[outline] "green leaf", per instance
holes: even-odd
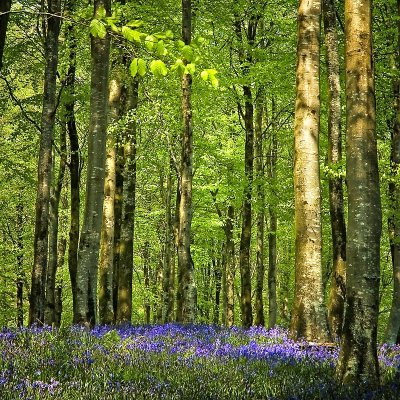
[[[130,72],[133,78],[134,77],[137,75],[138,71],[138,58],[134,58],[131,63],[129,67]]]
[[[125,25],[129,27],[137,28],[143,25],[143,21],[139,20],[133,20],[129,22]]]
[[[120,28],[111,21],[108,21],[108,25],[109,25],[112,31],[119,34],[120,32]]]
[[[156,48],[157,53],[159,56],[163,56],[164,54],[165,47],[164,42],[165,41],[162,40],[158,41]]]
[[[195,64],[191,63],[190,63],[188,64],[187,64],[185,69],[185,73],[188,73],[193,75],[195,71]]]
[[[101,6],[97,8],[95,14],[95,19],[102,19],[106,17],[106,11],[104,7],[105,6]]]
[[[122,29],[122,34],[127,40],[132,42],[141,43],[141,40],[144,35],[144,34],[136,30],[133,30],[126,26],[123,26]]]
[[[93,19],[91,22],[89,27],[91,35],[94,37],[98,37],[102,39],[106,36],[107,30],[106,32],[106,28],[104,25],[101,21],[97,19]]]
[[[138,74],[142,77],[146,74],[147,68],[146,62],[142,59],[138,59]]]
[[[176,43],[178,48],[181,49],[185,46],[185,44],[182,40],[178,40]]]
[[[191,62],[193,59],[194,52],[193,48],[189,45],[184,45],[181,50],[182,52],[183,57],[188,61]]]
[[[153,74],[157,77],[162,77],[167,75],[168,71],[168,70],[164,62],[160,60],[153,60],[150,64],[150,69]]]
[[[173,32],[171,30],[167,30],[165,33],[165,35],[167,39],[171,39],[172,40],[174,36]]]
[[[185,65],[182,59],[177,59],[174,65],[172,66],[171,67],[171,71],[177,71],[179,75],[182,75],[185,71]]]
[[[200,75],[203,80],[206,81],[208,80],[209,74],[207,70],[203,70]]]
[[[147,50],[151,51],[153,49],[156,39],[151,35],[147,35],[145,39],[145,46],[147,49]]]
[[[214,76],[210,76],[210,80],[211,84],[214,88],[218,88],[219,84],[219,80]]]

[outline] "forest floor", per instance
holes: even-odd
[[[379,347],[382,384],[380,388],[372,390],[366,386],[354,387],[342,387],[335,381],[335,368],[339,350],[337,346],[315,346],[303,341],[294,341],[290,339],[287,331],[279,328],[268,330],[257,326],[247,330],[206,325],[188,325],[168,324],[117,327],[97,327],[90,331],[77,327],[54,329],[48,327],[40,328],[3,329],[0,333],[0,399],[168,399],[230,399],[400,399],[400,382],[396,374],[400,363],[400,347],[384,345]]]

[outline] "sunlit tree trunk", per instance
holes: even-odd
[[[393,84],[394,98],[394,120],[393,129],[391,135],[391,172],[392,178],[389,184],[389,197],[391,214],[388,221],[390,246],[391,252],[393,272],[393,293],[392,304],[385,336],[385,342],[394,344],[399,343],[400,319],[400,188],[397,178],[399,172],[400,162],[400,80],[399,76],[400,66],[400,0],[397,0],[397,22],[398,26],[397,49],[395,53],[394,68],[395,76]]]
[[[269,219],[268,240],[268,302],[269,306],[268,311],[268,327],[271,328],[275,326],[277,321],[278,308],[277,303],[277,221],[276,202],[271,201],[268,208]],[[276,179],[277,157],[278,146],[275,119],[275,100],[272,98],[271,113],[272,119],[270,141],[270,147],[268,156],[267,169],[270,187],[275,188],[277,185]]]
[[[34,238],[34,258],[32,272],[29,318],[29,324],[44,322],[45,295],[45,287],[48,257],[48,226],[49,214],[50,192],[52,169],[52,143],[54,135],[55,118],[56,110],[56,80],[58,60],[58,39],[60,27],[60,19],[58,16],[61,10],[60,0],[48,0],[48,4],[47,27],[45,45],[45,57],[46,63],[44,77],[44,88],[41,121],[41,133],[38,163],[38,176],[36,206],[35,233]]]
[[[137,128],[135,115],[138,102],[138,80],[134,79],[129,84],[127,95],[125,114],[127,119],[123,132],[122,142],[124,159],[123,164],[123,182],[121,212],[121,223],[119,243],[118,268],[118,292],[116,322],[121,323],[130,322],[132,317],[132,290],[133,268],[133,252],[135,213],[136,195],[136,130]]]
[[[295,294],[291,322],[291,332],[294,337],[302,337],[312,341],[327,341],[329,337],[327,319],[324,304],[321,261],[322,245],[320,197],[319,138],[319,118],[320,112],[319,89],[319,49],[321,6],[320,0],[300,0],[298,11],[297,77],[295,119],[294,170],[295,212],[296,248],[295,261]]]
[[[256,108],[255,127],[255,166],[257,209],[257,227],[256,250],[256,276],[255,303],[255,317],[254,324],[264,326],[265,324],[263,295],[264,287],[265,268],[264,263],[264,245],[265,211],[264,175],[263,142],[263,117],[264,107],[261,101],[259,101]],[[261,92],[257,96],[262,97]]]
[[[103,201],[104,187],[104,173],[106,146],[108,88],[108,74],[110,39],[108,33],[104,39],[91,36],[91,49],[92,65],[91,84],[90,117],[88,143],[88,156],[86,198],[83,222],[79,245],[77,279],[77,304],[74,322],[86,325],[92,325],[96,323],[97,290],[97,277]],[[110,12],[110,0],[94,0],[94,14],[102,6],[109,16]]]
[[[381,210],[376,138],[375,92],[374,81],[371,22],[372,12],[370,0],[345,0],[346,53],[346,95],[347,117],[346,151],[348,199],[347,271],[345,317],[342,335],[342,343],[337,370],[339,378],[344,384],[355,384],[366,381],[371,385],[379,385],[379,367],[377,355],[377,328],[379,305]]]
[[[339,63],[338,42],[336,23],[336,17],[334,0],[323,0],[324,37],[326,48],[326,59],[328,79],[328,164],[336,172],[329,175],[329,197],[331,226],[333,250],[332,277],[328,303],[328,320],[331,333],[334,338],[340,338],[342,330],[344,314],[345,288],[346,246],[346,231],[344,214],[343,193],[342,177],[337,172],[342,159],[341,120],[341,101],[340,96],[341,92]]]
[[[197,291],[195,279],[194,264],[190,253],[191,235],[192,209],[192,191],[193,169],[193,142],[192,119],[191,94],[192,78],[191,74],[185,73],[182,77],[181,85],[182,89],[182,116],[183,120],[182,141],[181,169],[180,173],[181,177],[181,194],[179,212],[178,264],[179,272],[181,275],[182,299],[182,322],[187,323],[192,323],[196,321],[197,305]],[[182,34],[183,40],[186,45],[190,45],[192,32],[192,21],[191,0],[182,0]]]
[[[7,29],[9,17],[9,12],[11,8],[11,0],[2,0],[0,3],[0,58],[0,70],[2,69],[3,63],[3,56],[6,38]]]
[[[116,146],[115,139],[117,127],[117,123],[120,117],[121,99],[123,88],[119,77],[115,76],[110,80],[109,89],[109,112],[110,122],[107,137],[107,152],[105,168],[104,196],[102,229],[100,249],[99,272],[99,322],[102,324],[112,324],[114,321],[113,294],[114,251],[114,238],[115,216],[114,210],[116,178]]]
[[[44,321],[46,324],[51,325],[55,323],[55,294],[56,276],[58,263],[59,225],[59,207],[66,166],[66,129],[64,125],[60,131],[60,158],[57,177],[54,181],[50,191],[49,227],[49,245],[48,264],[46,278],[46,299]]]

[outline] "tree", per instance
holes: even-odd
[[[45,287],[48,257],[48,226],[49,214],[50,192],[52,169],[52,145],[54,133],[56,110],[56,82],[58,59],[58,39],[60,27],[60,20],[59,15],[61,11],[61,0],[48,0],[47,6],[48,12],[46,19],[47,29],[46,29],[45,52],[46,63],[44,77],[44,88],[41,121],[41,136],[38,163],[38,176],[36,206],[35,233],[34,240],[34,258],[32,272],[29,317],[29,324],[44,322],[45,295]]]
[[[334,0],[323,0],[323,7],[324,29],[326,48],[326,59],[328,79],[328,163],[332,171],[329,177],[329,197],[333,252],[333,256],[332,277],[328,303],[328,321],[331,332],[334,337],[340,338],[342,330],[344,311],[345,290],[346,244],[346,229],[344,215],[343,194],[342,177],[339,170],[342,159],[341,120],[341,98],[338,41],[336,25],[336,17]]]
[[[91,36],[91,53],[92,61],[89,133],[88,144],[88,158],[85,207],[83,218],[83,224],[79,244],[77,278],[77,303],[73,322],[88,325],[96,324],[97,291],[97,275],[102,215],[104,184],[104,173],[106,146],[107,114],[108,84],[108,73],[110,38],[107,33],[104,38]],[[106,15],[110,15],[110,0],[94,0],[94,18],[98,17],[101,10],[105,10]]]
[[[3,54],[5,45],[7,29],[9,17],[9,12],[11,8],[11,0],[3,0],[0,4],[0,71],[2,68],[3,64],[2,59],[3,61]]]
[[[181,183],[180,187],[181,191],[179,210],[178,256],[178,268],[181,275],[182,305],[182,322],[190,323],[196,321],[197,293],[194,272],[194,264],[190,253],[191,233],[192,211],[192,191],[193,169],[193,143],[192,120],[191,95],[192,77],[190,73],[183,73],[181,84],[182,90],[182,115],[183,121],[181,162],[180,175]],[[190,46],[192,33],[192,9],[191,0],[182,0],[182,37],[186,46]],[[183,60],[187,64],[189,60]]]
[[[379,304],[380,258],[381,209],[376,136],[375,92],[374,83],[371,22],[372,13],[371,1],[347,1],[345,3],[346,60],[346,106],[347,112],[346,163],[348,194],[347,274],[346,289],[346,307],[342,338],[342,343],[337,370],[340,380],[346,384],[361,382],[367,382],[371,385],[377,385],[379,381],[379,368],[376,343],[377,337],[377,324]]]
[[[321,4],[319,0],[308,1],[303,0],[299,1],[298,17],[297,70],[294,147],[295,154],[294,167],[296,252],[295,257],[295,296],[292,313],[291,326],[291,334],[296,337],[304,337],[308,340],[317,341],[327,341],[329,337],[324,302],[322,282],[321,257],[321,226],[320,193],[319,142],[320,111],[319,92],[319,47]]]
[[[391,153],[390,157],[391,177],[389,184],[389,191],[390,213],[388,224],[393,273],[393,296],[391,309],[385,335],[385,341],[393,344],[399,342],[400,324],[400,189],[398,181],[398,174],[400,163],[400,79],[398,75],[400,68],[400,0],[397,0],[398,33],[397,40],[397,50],[395,53],[394,70],[397,75],[393,80],[394,110],[394,116],[393,127],[391,133]]]

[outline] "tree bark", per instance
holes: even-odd
[[[48,0],[47,30],[45,44],[45,55],[46,63],[44,77],[44,89],[41,122],[41,134],[38,163],[38,181],[37,186],[36,209],[34,244],[34,259],[32,271],[32,275],[30,301],[29,320],[30,325],[36,323],[42,324],[44,320],[45,296],[45,289],[48,255],[48,224],[49,214],[50,192],[52,169],[52,144],[54,133],[56,106],[56,80],[58,60],[58,39],[60,27],[60,20],[59,16],[61,9],[60,0]]]
[[[191,237],[192,207],[193,154],[192,108],[191,105],[191,95],[192,77],[190,73],[183,73],[181,84],[182,92],[182,107],[181,105],[183,123],[182,138],[181,168],[180,172],[181,178],[181,194],[179,210],[179,227],[178,250],[178,267],[182,277],[182,322],[187,323],[192,323],[196,321],[197,305],[197,292],[195,279],[194,264],[190,253]],[[185,45],[190,45],[192,32],[192,17],[191,0],[182,0],[182,37]],[[186,64],[189,62],[184,60]]]
[[[0,72],[3,66],[3,56],[6,38],[7,28],[9,17],[9,12],[11,8],[11,5],[12,1],[10,0],[3,0],[0,4]]]
[[[295,294],[290,329],[293,337],[303,337],[309,341],[325,342],[329,340],[328,324],[324,304],[321,261],[322,244],[320,198],[319,139],[319,117],[320,113],[319,90],[319,59],[320,47],[319,43],[320,31],[321,4],[319,0],[300,0],[298,11],[298,24],[296,104],[295,115],[295,145],[294,176],[296,249],[295,260]]]
[[[44,319],[45,324],[52,325],[55,323],[55,309],[56,305],[55,300],[55,293],[56,277],[58,262],[59,207],[66,166],[66,129],[63,125],[60,131],[60,157],[57,177],[50,190],[49,228],[49,245],[48,264],[46,278],[46,299]]]
[[[344,314],[346,268],[346,230],[344,214],[343,193],[342,176],[338,172],[338,168],[342,160],[341,119],[341,101],[340,96],[341,92],[340,79],[339,60],[335,5],[334,0],[323,0],[324,33],[326,48],[326,58],[328,86],[328,164],[333,170],[329,177],[329,198],[331,226],[333,250],[332,277],[328,303],[328,322],[332,336],[337,339],[341,337]]]
[[[263,294],[264,290],[265,265],[264,267],[264,242],[265,220],[265,203],[264,180],[263,140],[263,117],[264,107],[263,102],[259,100],[256,108],[255,125],[255,164],[256,186],[257,210],[257,227],[256,250],[256,278],[255,301],[255,320],[253,324],[263,326],[265,325]],[[259,94],[260,98],[262,95],[260,92]]]
[[[396,20],[398,25],[397,50],[395,53],[394,70],[396,77],[393,82],[394,106],[394,120],[393,129],[391,133],[391,179],[389,185],[389,194],[390,214],[388,222],[390,246],[391,251],[393,274],[393,295],[390,313],[385,335],[385,342],[394,344],[399,343],[400,321],[400,188],[397,179],[400,163],[400,79],[398,76],[400,69],[400,19]],[[397,0],[397,17],[400,18],[400,5],[400,0]]]
[[[269,218],[268,245],[269,252],[268,253],[268,302],[269,306],[268,313],[268,327],[272,328],[276,325],[278,312],[277,299],[277,220],[276,203],[271,201],[268,208]],[[272,188],[275,188],[277,184],[276,180],[277,158],[278,144],[277,139],[276,124],[272,122],[271,129],[270,149],[269,151],[267,168],[269,181]],[[271,112],[272,121],[276,121],[275,120],[275,101],[273,97],[272,101]]]
[[[114,236],[115,218],[114,205],[115,201],[116,173],[116,145],[115,141],[116,131],[116,124],[120,117],[120,106],[122,91],[122,84],[119,77],[115,76],[110,82],[109,89],[109,105],[110,123],[107,135],[107,152],[105,168],[104,196],[103,209],[102,231],[100,249],[99,274],[99,320],[100,324],[111,324],[114,322],[113,291],[114,251]]]
[[[227,217],[225,225],[225,231],[226,241],[225,245],[226,253],[226,299],[225,322],[228,327],[233,326],[234,322],[234,291],[235,269],[235,254],[233,233],[234,213],[234,209],[233,205],[229,205],[227,212]]]
[[[108,33],[104,39],[91,36],[91,52],[92,62],[90,119],[88,145],[88,159],[86,193],[86,198],[82,229],[79,244],[77,278],[77,304],[74,322],[86,325],[96,325],[97,285],[97,277],[103,201],[104,187],[104,173],[106,145],[108,84],[108,74],[110,39]],[[101,6],[106,10],[107,15],[110,15],[110,0],[94,0],[94,15]]]
[[[345,0],[346,51],[346,94],[347,116],[346,157],[348,196],[347,276],[346,289],[346,307],[342,338],[342,343],[337,370],[339,379],[345,384],[356,384],[364,381],[373,386],[379,384],[379,367],[377,355],[377,327],[379,304],[381,208],[376,138],[375,94],[374,81],[371,22],[371,1]]]
[[[145,295],[144,302],[145,317],[144,324],[150,324],[151,312],[151,307],[149,295],[150,295],[150,273],[149,256],[150,258],[149,249],[149,243],[145,241],[142,251],[143,266],[144,282]]]
[[[17,256],[17,275],[16,279],[17,317],[17,326],[22,327],[24,323],[23,293],[24,277],[24,253],[23,230],[24,222],[23,218],[24,206],[20,197],[16,207],[17,219],[16,229],[17,233],[17,240],[16,242],[18,251]]]
[[[124,158],[123,165],[123,178],[121,218],[121,225],[119,245],[118,274],[118,293],[116,323],[122,323],[131,322],[132,312],[132,295],[133,261],[134,226],[135,218],[136,174],[136,120],[135,114],[138,102],[138,89],[139,81],[135,79],[130,82],[130,84],[127,95],[127,100],[125,112],[127,116],[127,124],[124,129],[122,141]]]

